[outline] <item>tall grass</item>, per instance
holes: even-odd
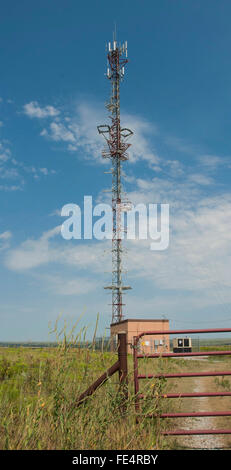
[[[74,326],[68,334],[65,325],[59,332],[57,322],[54,329],[59,344],[58,348],[40,349],[18,348],[2,349],[2,356],[0,363],[0,449],[105,449],[142,449],[165,448],[166,443],[161,435],[164,423],[157,417],[150,419],[145,418],[146,414],[158,414],[166,410],[166,401],[159,398],[165,387],[164,381],[146,382],[144,387],[147,398],[142,404],[139,422],[136,425],[134,403],[132,362],[129,358],[129,395],[125,412],[121,413],[121,402],[123,398],[119,392],[118,373],[113,376],[79,407],[75,405],[79,395],[100,375],[117,360],[117,354],[108,352],[94,350],[94,332],[93,341],[84,349],[79,347],[86,334],[86,329],[82,329],[76,335]]]

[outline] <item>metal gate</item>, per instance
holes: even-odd
[[[137,418],[140,413],[140,400],[146,398],[140,393],[139,386],[140,380],[144,379],[163,378],[167,379],[171,378],[190,377],[226,376],[231,376],[231,370],[219,371],[196,372],[173,374],[139,374],[138,363],[139,359],[144,358],[175,357],[206,356],[220,356],[231,355],[231,350],[227,351],[190,352],[188,353],[184,352],[178,353],[166,352],[150,354],[143,354],[139,352],[139,342],[143,336],[152,335],[171,335],[175,334],[180,335],[186,334],[217,333],[224,333],[231,332],[231,329],[224,329],[175,330],[153,331],[144,331],[134,338],[133,351],[134,373],[135,401],[135,407]],[[231,416],[231,409],[229,410],[220,412],[212,410],[208,412],[171,413],[164,413],[157,416],[160,418],[175,418],[200,417]],[[195,429],[188,430],[182,429],[163,431],[162,434],[167,435],[189,435],[212,434],[231,434],[231,428],[229,429]],[[160,396],[163,398],[183,398],[214,397],[218,397],[231,396],[231,392],[206,392],[204,393],[168,393]],[[155,415],[149,415],[146,417],[151,417]]]

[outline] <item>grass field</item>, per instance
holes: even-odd
[[[144,418],[145,414],[159,414],[165,412],[198,409],[198,402],[179,399],[161,399],[159,395],[171,391],[190,391],[198,387],[198,379],[163,380],[142,380],[141,389],[148,398],[142,402],[140,422],[136,425],[134,410],[133,373],[132,357],[129,357],[129,397],[126,413],[121,414],[121,404],[123,399],[120,394],[117,373],[95,392],[95,394],[79,407],[75,407],[77,398],[96,378],[116,361],[117,355],[110,352],[94,351],[94,343],[84,349],[72,346],[78,344],[64,335],[64,339],[59,342],[59,346],[55,348],[0,348],[0,449],[102,449],[166,449],[183,448],[188,445],[187,439],[174,439],[160,435],[163,429],[176,426],[172,419]],[[140,372],[167,373],[171,371],[217,369],[222,370],[231,369],[231,357],[215,358],[199,361],[168,358],[162,358],[155,360],[145,359],[140,361]],[[231,390],[231,384],[229,379],[223,377],[204,379],[202,386],[210,391],[218,387],[221,390]],[[199,401],[203,409],[230,409],[230,397],[216,400]],[[216,427],[231,427],[230,418],[222,418]],[[230,445],[230,438],[221,441],[226,447]],[[192,422],[184,423],[192,427]],[[182,428],[182,421],[177,426]]]
[[[130,391],[126,414],[121,415],[121,409],[122,398],[119,392],[118,372],[98,389],[95,394],[79,407],[75,405],[78,396],[103,372],[116,361],[116,354],[88,349],[75,349],[62,345],[56,349],[1,348],[0,373],[0,449],[122,449],[148,449],[164,447],[164,443],[160,435],[160,430],[163,425],[156,420],[150,421],[141,417],[139,425],[135,424],[134,411],[134,399],[132,377],[132,362],[129,358],[130,374],[129,387]],[[157,397],[146,402],[144,412],[154,412],[157,408]]]

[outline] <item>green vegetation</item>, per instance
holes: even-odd
[[[165,385],[163,381],[148,382],[144,385],[148,398],[142,402],[139,424],[135,420],[135,400],[133,388],[132,358],[129,358],[129,398],[126,411],[122,413],[121,406],[123,399],[119,389],[118,372],[113,376],[79,407],[75,405],[79,395],[98,377],[117,360],[117,355],[107,351],[94,349],[94,341],[86,348],[77,347],[84,333],[74,336],[73,330],[68,336],[63,330],[58,336],[58,348],[1,348],[0,371],[0,449],[110,449],[142,449],[165,448],[165,442],[160,432],[165,423],[157,417],[150,419],[143,418],[145,414],[159,413],[163,411],[164,404],[160,406],[159,394],[163,392]]]
[[[224,351],[231,350],[231,345],[209,345],[205,346],[201,346],[200,348],[200,351],[206,351],[204,352],[215,351]]]
[[[77,335],[74,326],[68,334],[65,325],[58,333],[58,322],[53,331],[56,335],[55,345],[45,347],[0,347],[0,449],[42,449],[76,449],[80,450],[91,449],[122,449],[167,449],[184,448],[184,443],[168,437],[164,438],[160,431],[176,426],[181,427],[182,423],[176,424],[174,420],[160,419],[160,414],[170,412],[188,410],[195,402],[184,399],[165,399],[161,396],[172,391],[176,392],[191,391],[201,383],[207,391],[217,387],[230,390],[230,381],[226,377],[205,379],[203,383],[193,379],[144,379],[140,381],[140,391],[146,398],[140,401],[140,410],[138,423],[136,422],[132,356],[128,357],[129,377],[129,398],[124,411],[123,402],[124,398],[120,391],[118,373],[116,373],[79,407],[76,406],[78,398],[97,378],[117,360],[117,354],[109,351],[108,340],[97,343],[96,330],[91,342],[86,342],[86,329],[81,330]],[[204,361],[167,358],[160,357],[159,359],[144,358],[139,361],[139,372],[143,374],[159,374],[176,373],[189,370],[205,370]],[[228,348],[226,343],[200,341],[200,350],[222,350]],[[218,368],[230,367],[230,357],[220,358]],[[217,356],[207,359],[207,367],[214,369],[213,361],[217,362]],[[210,408],[217,405],[210,400],[206,406]],[[225,397],[221,405],[226,407]],[[147,418],[148,414],[156,417]]]

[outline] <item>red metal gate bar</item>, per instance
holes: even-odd
[[[199,372],[191,373],[171,374],[155,374],[157,375],[147,374],[148,375],[143,374],[137,375],[138,380],[139,379],[143,379],[162,378],[171,378],[192,377],[211,376],[227,376],[231,375],[231,371],[221,371],[217,372]]]
[[[139,400],[145,398],[142,394],[139,393],[139,379],[167,378],[190,377],[217,376],[231,375],[231,371],[207,372],[176,374],[142,374],[138,375],[138,359],[143,358],[175,357],[212,356],[222,356],[231,355],[231,351],[217,351],[185,353],[171,353],[141,354],[137,352],[138,343],[142,336],[153,335],[179,334],[212,333],[231,332],[231,328],[214,329],[186,330],[175,330],[149,331],[143,332],[134,338],[134,348],[133,352],[134,372],[135,402],[135,407],[137,414],[137,419],[139,414]],[[198,417],[221,416],[231,416],[231,411],[225,411],[221,412],[217,411],[212,411],[210,412],[173,413],[165,413],[158,416],[161,418]],[[165,431],[161,434],[168,435],[180,435],[193,434],[197,435],[202,434],[231,434],[231,429],[206,430],[200,429],[195,430],[185,430]],[[160,398],[175,398],[190,397],[195,398],[199,397],[224,396],[231,396],[231,392],[220,392],[215,393],[192,393],[186,394],[182,393],[174,394],[161,394]],[[157,416],[159,415],[150,415],[146,417]]]
[[[231,355],[231,351],[230,350],[228,351],[215,351],[203,352],[179,353],[165,353],[145,354],[137,354],[137,357],[138,359],[143,358],[149,358],[168,357],[183,357],[202,356],[216,356],[227,355]],[[147,333],[144,334],[147,335]]]
[[[213,392],[205,393],[207,392],[203,393],[176,393],[160,394],[159,396],[162,398],[189,398],[208,397],[212,397],[223,396],[223,397],[227,396],[231,396],[231,392]],[[145,395],[141,394],[139,394],[139,398],[141,399],[145,399],[146,397]]]
[[[178,330],[159,330],[142,332],[134,338],[136,338],[139,342],[139,339],[143,336],[150,335],[154,335],[173,334],[192,334],[211,333],[218,333],[231,332],[231,328],[218,328],[214,329],[198,329]]]
[[[214,417],[227,416],[231,416],[231,411],[218,412],[216,411],[212,411],[210,412],[200,412],[180,413],[164,413],[159,415],[157,414],[150,414],[145,417],[150,418],[157,417],[162,418],[176,418],[195,417]]]
[[[181,429],[177,430],[173,430],[163,431],[162,434],[165,435],[205,435],[224,434],[231,434],[231,429],[208,429],[198,430],[200,429],[192,430],[188,430]]]

